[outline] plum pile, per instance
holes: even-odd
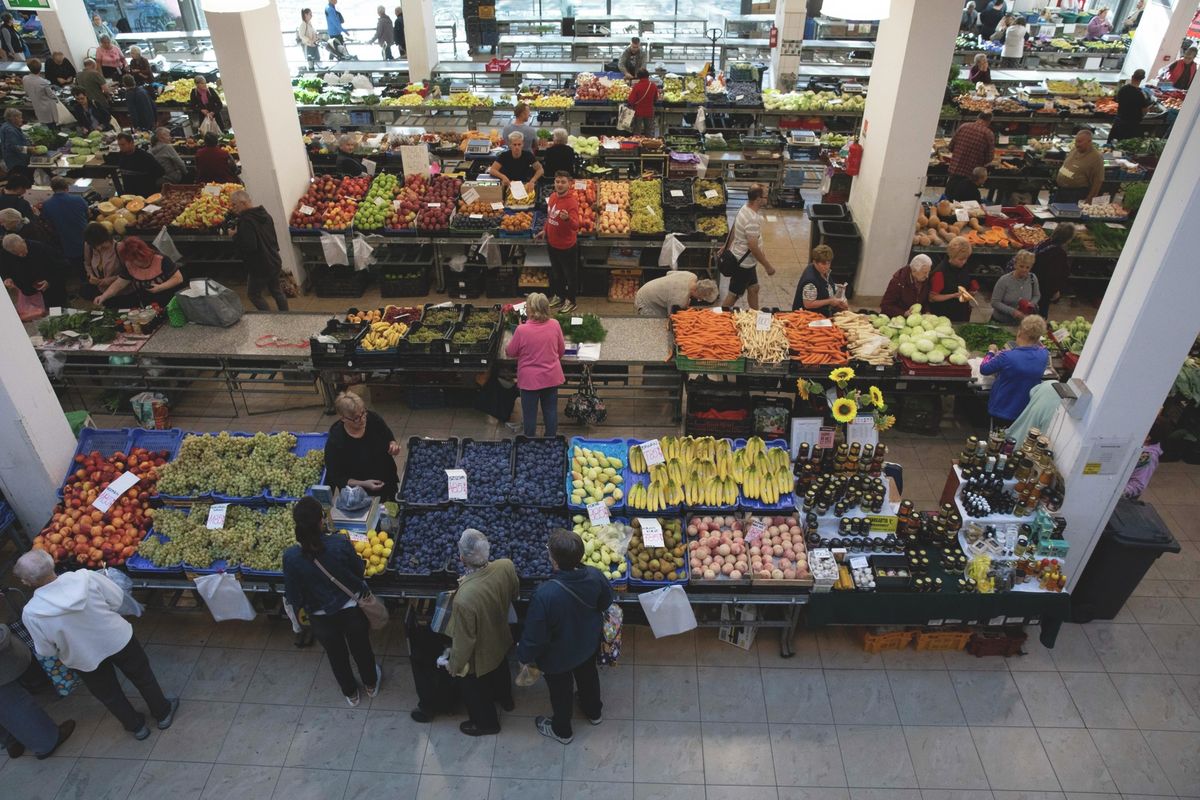
[[[462,459],[459,466],[467,472],[468,484],[468,501],[475,504],[500,504],[506,501],[512,485],[511,466],[512,440],[504,440],[495,442],[471,441],[464,444]]]
[[[512,507],[498,514],[488,510],[479,510],[477,524],[472,524],[489,538],[491,558],[508,558],[513,561],[518,575],[524,578],[547,578],[552,572],[546,546],[550,532],[556,528],[570,529],[571,524],[565,514],[525,507]]]
[[[393,556],[395,569],[400,573],[425,575],[445,569],[448,563],[457,558],[457,542],[461,529],[459,525],[460,508],[425,511],[405,511],[402,530],[398,538],[398,545]]]
[[[549,533],[555,528],[569,528],[570,523],[564,514],[529,508],[498,509],[475,507],[456,506],[449,509],[406,512],[394,565],[398,572],[406,574],[427,574],[441,570],[447,566],[461,573],[464,567],[458,558],[457,543],[462,531],[468,528],[474,528],[484,533],[490,544],[490,559],[508,558],[512,560],[519,575],[525,578],[541,578],[552,574],[546,548]]]
[[[425,505],[430,505],[448,501],[448,485],[445,470],[454,468],[457,455],[457,439],[445,440],[419,439],[410,443],[408,457],[400,496],[404,502]]]
[[[519,439],[516,446],[516,463],[514,485],[510,498],[513,502],[541,506],[557,506],[565,504],[566,496],[563,477],[566,472],[565,448],[561,439]]]

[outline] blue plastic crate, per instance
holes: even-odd
[[[282,579],[285,574],[281,571],[276,572],[272,571],[267,571],[253,570],[248,568],[243,564],[239,570],[241,575],[246,578],[255,579]]]
[[[739,501],[736,507],[748,511],[793,511],[796,507],[793,492],[789,491],[781,492],[779,502],[773,505],[763,503],[759,501],[746,498],[739,489]],[[789,451],[789,446],[786,440],[780,439],[765,440],[765,444],[768,449],[781,449],[785,451]],[[747,440],[737,439],[732,442],[735,451],[745,448]]]
[[[127,453],[132,432],[131,428],[109,429],[83,428],[79,434],[77,446],[58,490],[58,495],[61,499],[66,482],[77,469],[76,457],[80,455],[88,455],[94,451],[98,451],[102,457],[108,457],[119,451]]]
[[[177,428],[159,430],[133,429],[129,445],[131,449],[140,447],[153,452],[164,451],[168,453],[168,462],[177,457],[185,432]]]
[[[296,444],[290,452],[297,457],[301,457],[314,450],[325,450],[328,438],[328,432],[317,432],[315,433],[293,433],[297,440]],[[284,496],[274,496],[264,489],[262,495],[270,503],[290,503],[295,502],[300,498]],[[327,472],[324,466],[314,485],[320,485],[324,484]],[[312,492],[306,490],[306,495]]]
[[[681,539],[685,548],[684,563],[682,569],[683,577],[674,581],[665,580],[659,581],[634,578],[632,574],[632,560],[626,554],[627,569],[626,573],[628,588],[653,589],[674,585],[686,586],[690,577],[690,560],[687,554],[687,544],[686,529],[682,529],[682,535]],[[658,514],[651,515],[662,523],[671,520],[679,520],[682,528],[683,520],[679,514]],[[631,516],[635,517],[640,515],[632,514]]]
[[[670,505],[656,512],[651,512],[647,510],[625,505],[624,509],[629,516],[633,517],[647,515],[664,514],[673,515],[680,513],[682,509],[682,504]],[[627,492],[632,489],[634,484],[645,485],[649,485],[650,477],[648,474],[642,474],[630,473],[629,481],[625,484]]]
[[[565,486],[568,508],[574,510],[586,510],[586,504],[576,504],[571,502],[571,495],[573,487],[570,468],[574,450],[576,446],[598,451],[609,457],[616,457],[621,461],[622,465],[619,471],[621,482],[618,486],[622,492],[622,498],[610,507],[610,512],[620,511],[626,507],[625,494],[627,490],[626,477],[628,462],[628,447],[624,438],[597,439],[591,439],[583,437],[573,437],[568,441],[567,456],[567,472],[565,478]]]
[[[142,574],[160,576],[170,575],[175,576],[180,576],[184,573],[182,564],[163,567],[156,566],[137,551],[127,559],[125,565],[128,571],[133,574]],[[148,540],[152,535],[160,542],[167,542],[167,538],[151,528],[146,534],[142,541]]]
[[[182,566],[185,573],[201,575],[209,575],[219,573],[239,574],[240,569],[240,565],[230,565],[229,562],[223,559],[215,560],[209,567],[199,567],[194,565],[184,564]]]

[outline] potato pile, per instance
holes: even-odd
[[[947,223],[941,218],[954,216],[955,208],[949,201],[944,200],[937,204],[930,206],[928,215],[926,215],[924,205],[918,213],[915,233],[913,237],[913,246],[943,246],[956,236],[965,235],[964,230],[968,231],[981,232],[985,230],[976,217],[984,215],[982,211],[977,209],[967,212],[973,216],[968,222],[959,222]]]

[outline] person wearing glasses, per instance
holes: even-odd
[[[357,485],[370,494],[388,501],[395,498],[399,483],[397,468],[394,457],[400,453],[400,447],[388,425],[379,414],[367,409],[362,398],[350,392],[342,392],[335,401],[334,408],[339,418],[331,427],[325,450],[327,485],[338,488]]]

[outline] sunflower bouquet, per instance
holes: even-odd
[[[893,427],[896,421],[895,416],[887,413],[888,408],[881,390],[872,384],[865,393],[859,388],[847,390],[855,375],[854,370],[848,367],[840,367],[831,371],[828,377],[836,387],[837,397],[830,400],[830,412],[836,422],[846,424],[857,418],[861,409],[869,410],[877,431],[883,432]],[[825,389],[820,383],[806,378],[799,378],[797,382],[797,393],[805,401],[811,396],[825,393]]]

